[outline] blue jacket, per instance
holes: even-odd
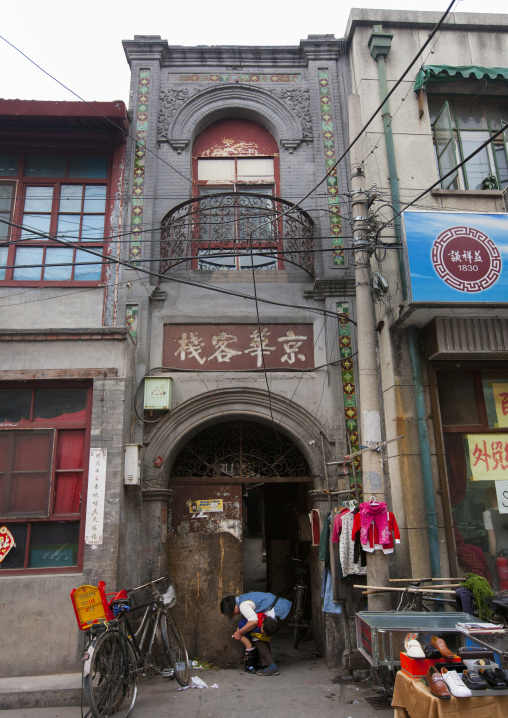
[[[263,592],[256,592],[254,591],[240,596],[235,599],[238,606],[245,601],[253,601],[255,605],[255,611],[258,613],[266,613],[275,601],[276,600],[275,604],[273,607],[275,614],[281,620],[285,619],[289,612],[292,604],[289,600],[282,598],[277,598],[275,594]]]

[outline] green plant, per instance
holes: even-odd
[[[499,189],[499,185],[496,176],[491,175],[484,178],[481,184],[481,190],[495,190]]]
[[[493,597],[494,593],[488,580],[483,577],[473,573],[467,573],[467,578],[461,585],[472,592],[479,614],[480,619],[484,618],[488,620],[492,620],[492,612],[486,604],[485,599],[488,595]]]

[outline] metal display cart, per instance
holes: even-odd
[[[387,666],[392,670],[400,667],[400,652],[404,651],[404,640],[407,633],[412,632],[419,633],[423,643],[434,634],[450,634],[446,639],[447,644],[452,651],[456,652],[463,639],[456,627],[457,623],[475,622],[479,620],[472,615],[462,612],[376,612],[365,611],[355,614],[357,645],[361,653],[373,667]]]

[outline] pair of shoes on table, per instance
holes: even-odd
[[[455,656],[452,652],[447,646],[444,640],[437,636],[433,635],[431,638],[430,644],[433,648],[438,650],[443,658],[452,658]]]
[[[462,674],[462,678],[464,683],[469,689],[473,691],[478,690],[484,690],[488,688],[487,682],[477,672],[469,670],[464,670]]]
[[[427,681],[432,694],[441,699],[448,699],[452,696],[459,698],[472,696],[472,692],[464,683],[461,675],[456,671],[443,668],[441,672],[435,667],[431,666],[427,674]]]
[[[496,664],[489,660],[480,659],[477,663],[479,675],[488,683],[489,687],[495,690],[502,690],[508,688],[508,684],[502,671],[498,668]]]
[[[407,656],[411,658],[423,659],[425,658],[425,654],[420,643],[416,639],[419,633],[408,633],[405,638],[404,645]]]
[[[271,669],[268,665],[266,668],[260,669],[256,671],[257,675],[264,676],[276,676],[280,675],[277,667]]]

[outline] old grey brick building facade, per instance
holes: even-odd
[[[123,45],[132,71],[131,102],[134,141],[128,146],[127,177],[129,243],[124,244],[124,256],[138,268],[121,270],[122,303],[136,343],[139,416],[132,439],[142,446],[140,486],[130,488],[142,512],[139,539],[131,541],[128,564],[120,568],[128,579],[154,577],[170,569],[179,597],[178,611],[190,654],[221,661],[234,659],[228,628],[217,616],[221,596],[253,588],[284,591],[292,587],[291,557],[310,560],[315,638],[333,662],[343,647],[341,616],[322,614],[317,549],[311,545],[309,509],[327,510],[325,464],[347,453],[347,436],[357,446],[353,352],[351,324],[355,314],[349,252],[345,165],[324,178],[344,149],[349,72],[344,43],[327,35],[311,36],[297,47],[178,47],[155,36],[137,36]],[[143,376],[171,378],[172,403],[169,412],[143,411]],[[337,466],[329,467],[328,482],[337,488]],[[324,179],[319,188],[299,206],[298,201]],[[349,476],[340,485],[349,490]],[[211,501],[220,510],[208,511]]]

